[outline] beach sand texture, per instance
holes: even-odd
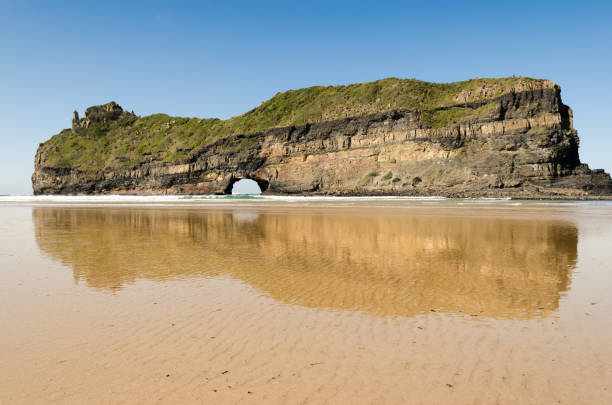
[[[86,204],[28,203],[0,204],[0,353],[0,404],[101,403],[432,404],[610,404],[612,395],[612,202],[564,203],[462,201],[270,202],[233,201],[210,204]]]

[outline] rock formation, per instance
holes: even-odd
[[[560,87],[550,81],[521,78],[477,79],[460,83],[438,84],[410,80],[390,79],[350,86],[318,87],[279,93],[257,108],[230,120],[177,118],[159,114],[142,118],[125,111],[115,102],[88,108],[81,120],[76,113],[72,129],[65,130],[40,146],[37,152],[32,180],[35,194],[230,194],[234,182],[246,178],[256,180],[265,193],[284,194],[449,196],[453,197],[578,198],[604,198],[612,195],[612,178],[602,170],[591,170],[579,160],[577,131],[573,128],[571,109],[562,103]]]
[[[72,126],[78,125],[78,124],[80,120],[79,115],[77,110],[75,110],[73,111]]]

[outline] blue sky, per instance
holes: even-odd
[[[140,115],[163,112],[171,115],[226,118],[245,112],[279,91],[315,85],[343,84],[374,80],[390,76],[444,82],[473,78],[518,75],[550,79],[562,85],[564,102],[574,109],[574,124],[581,138],[580,158],[594,168],[612,169],[612,132],[610,124],[612,101],[612,1],[413,2],[307,1],[262,2],[154,2],[75,1],[45,2],[0,0],[0,194],[31,194],[30,178],[36,146],[70,124],[72,111],[113,100]]]

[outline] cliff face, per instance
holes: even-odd
[[[156,117],[155,125],[162,137],[156,147],[145,147],[142,138],[148,141],[158,134],[145,125],[151,117],[139,118],[113,103],[88,109],[84,118],[74,117],[72,129],[64,131],[38,148],[32,180],[35,194],[117,193],[136,194],[229,194],[235,181],[246,178],[256,180],[264,192],[282,194],[379,195],[505,196],[521,198],[594,198],[612,195],[612,179],[602,170],[591,170],[579,161],[577,132],[572,128],[572,111],[561,102],[560,87],[548,80],[518,80],[502,85],[497,82],[463,82],[435,103],[424,97],[420,101],[427,109],[413,103],[380,105],[386,86],[379,86],[368,104],[337,104],[308,119],[306,124],[281,126],[295,121],[279,119],[265,123],[271,128],[231,135],[236,121],[174,119],[166,116]],[[191,147],[173,147],[169,140],[191,139],[198,126],[206,126],[207,141]],[[256,113],[261,118],[276,108],[277,95],[265,105],[233,120],[239,120]],[[94,165],[81,157],[96,147],[103,149],[94,156],[105,156]],[[120,152],[104,155],[111,148]],[[308,108],[318,101],[313,97]],[[230,132],[216,137],[215,132]]]

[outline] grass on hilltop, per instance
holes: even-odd
[[[496,103],[489,103],[477,109],[460,107],[461,104],[494,99],[518,84],[538,80],[514,77],[498,79],[480,79],[451,83],[432,83],[409,79],[390,78],[372,82],[339,86],[317,86],[280,93],[245,114],[225,120],[172,117],[165,114],[155,114],[144,117],[138,117],[129,113],[123,113],[119,119],[93,123],[87,128],[80,127],[64,130],[45,143],[46,155],[45,166],[76,169],[87,172],[108,168],[135,167],[141,162],[154,159],[161,162],[177,162],[187,159],[191,153],[232,134],[247,134],[275,127],[294,126],[394,110],[416,110],[422,112],[422,122],[426,127],[437,128],[464,121],[478,114],[490,113],[498,107]],[[246,146],[252,141],[247,136],[237,141],[244,144],[231,145],[232,148]],[[431,111],[441,107],[453,107],[445,110]]]

